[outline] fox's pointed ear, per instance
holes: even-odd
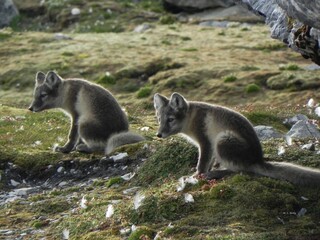
[[[157,93],[154,96],[154,105],[155,109],[159,109],[159,108],[168,104],[169,100],[169,99],[164,96],[161,95]]]
[[[44,73],[39,71],[39,72],[36,73],[36,78],[35,78],[37,86],[38,85],[44,84],[43,83],[45,79],[45,74]]]
[[[48,85],[49,87],[54,88],[56,87],[61,83],[62,79],[58,74],[52,71],[51,71],[47,73],[45,81]]]
[[[183,96],[178,93],[173,93],[171,96],[170,101],[169,103],[171,107],[177,111],[186,110],[187,110],[188,106],[188,104],[186,100]]]

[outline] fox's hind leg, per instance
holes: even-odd
[[[220,160],[221,166],[229,170],[234,171],[240,171],[245,170],[245,167],[249,165],[255,161],[255,160],[249,145],[246,140],[243,139],[234,134],[230,131],[222,133],[218,135],[216,140],[215,149],[216,157]]]
[[[105,147],[107,143],[108,135],[107,131],[102,127],[99,124],[90,122],[82,122],[79,126],[79,130],[80,140],[77,145],[76,148],[77,151],[86,153],[99,152],[103,152]]]

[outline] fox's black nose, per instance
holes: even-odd
[[[28,110],[33,111],[33,107],[31,105],[28,109]]]
[[[162,138],[162,134],[161,133],[157,133],[157,137]]]

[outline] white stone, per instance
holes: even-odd
[[[78,8],[74,8],[71,10],[71,14],[74,15],[79,15],[81,12],[82,11]]]
[[[16,181],[12,179],[11,178],[10,182],[13,187],[15,187],[19,185],[21,183]]]

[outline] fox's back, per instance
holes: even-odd
[[[199,126],[199,122],[203,122],[204,127],[208,134],[212,134],[214,138],[220,133],[226,131],[230,131],[242,138],[245,139],[248,144],[256,151],[258,155],[262,155],[262,151],[260,143],[256,133],[252,125],[248,119],[241,114],[228,108],[222,106],[209,104],[200,102],[189,102],[190,111],[194,111],[194,115],[196,119],[192,120]]]
[[[66,99],[65,104],[67,108],[74,108],[77,114],[79,114],[79,121],[95,121],[99,125],[111,127],[118,130],[128,130],[128,124],[127,119],[125,114],[116,100],[111,93],[102,87],[98,85],[89,82],[85,80],[77,79],[66,79],[64,82],[66,89],[65,95],[67,95]]]

